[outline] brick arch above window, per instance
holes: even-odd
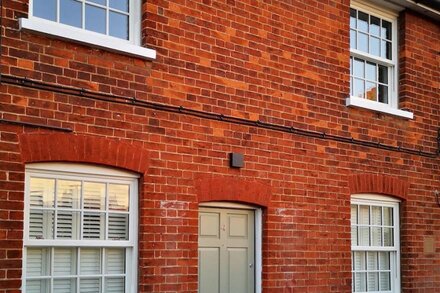
[[[142,174],[147,172],[149,161],[149,154],[147,150],[141,147],[114,139],[92,136],[70,134],[50,133],[40,133],[36,134],[20,134],[19,139],[22,162],[25,163],[48,162],[55,161],[98,164],[115,167],[132,171]]]
[[[350,176],[348,181],[349,183],[350,194],[368,193],[381,194],[386,195],[393,196],[402,200],[406,200],[408,195],[409,183],[405,181],[392,176],[389,176],[381,174],[359,174]]]
[[[199,203],[203,202],[218,201],[224,201],[246,203],[266,207],[270,206],[270,200],[272,192],[271,187],[255,180],[250,180],[229,176],[217,176],[215,177],[207,177],[196,180],[196,191]]]

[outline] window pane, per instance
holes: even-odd
[[[79,239],[79,212],[59,211],[57,213],[57,238],[72,239]]]
[[[391,290],[390,273],[388,272],[381,272],[380,275],[380,290],[387,291]]]
[[[31,209],[29,217],[29,239],[53,239],[54,229],[53,224],[54,226],[54,212],[49,210],[45,210]]]
[[[378,269],[377,252],[368,252],[367,255],[367,264],[368,270],[376,270]]]
[[[83,205],[84,209],[89,209],[104,210],[105,208],[105,184],[102,183],[86,182],[85,181],[84,186]]]
[[[383,85],[379,85],[379,102],[388,104],[388,87]]]
[[[74,248],[54,248],[54,275],[63,276],[76,275],[76,249]]]
[[[384,66],[379,65],[379,82],[386,84],[388,84],[388,68]]]
[[[393,238],[393,229],[391,228],[384,228],[384,246],[392,246],[394,245]]]
[[[354,81],[353,96],[355,96],[360,98],[364,98],[364,81],[359,79],[354,79]]]
[[[390,59],[388,60],[392,60],[392,49],[391,42],[386,41],[382,40],[381,43],[381,52],[380,57]]]
[[[105,223],[105,214],[103,213],[96,213],[84,212],[83,217],[83,239],[104,239],[105,226],[104,221]]]
[[[390,268],[390,252],[379,252],[379,256],[380,270],[389,270]]]
[[[125,291],[125,278],[123,277],[119,277],[121,278],[105,278],[105,292],[108,293],[124,293]]]
[[[363,33],[358,33],[357,49],[361,51],[369,53],[368,52],[368,35]]]
[[[128,214],[109,214],[108,221],[109,221],[108,226],[108,239],[115,240],[127,240],[128,238]]]
[[[42,18],[53,21],[56,21],[56,0],[33,0],[33,15]]]
[[[377,69],[376,64],[370,62],[366,62],[366,79],[373,81],[377,81]]]
[[[369,246],[370,244],[370,240],[369,242],[370,237],[369,232],[369,227],[358,227],[359,237],[359,245],[362,246]]]
[[[98,247],[98,249],[90,248],[81,248],[80,251],[80,274],[83,275],[87,275],[100,274],[101,272],[101,251]]]
[[[382,244],[382,228],[376,227],[372,227],[372,241],[371,245],[374,246],[381,246]]]
[[[127,185],[109,184],[109,189],[108,193],[109,199],[109,209],[111,210],[128,211],[129,209],[129,186]]]
[[[358,11],[358,18],[357,29],[361,31],[368,32],[368,14],[364,13],[365,12]]]
[[[72,278],[73,279],[55,279],[54,282],[54,292],[59,293],[76,293],[76,280]]]
[[[54,192],[55,180],[51,179],[37,178],[30,178],[30,207],[54,207]]]
[[[367,225],[370,224],[369,215],[369,206],[362,205],[360,206],[359,207],[359,224]]]
[[[85,14],[85,26],[87,30],[89,30],[104,34],[106,34],[106,19],[105,10],[94,6],[88,5],[86,5]]]
[[[73,0],[60,0],[60,22],[69,25],[81,28],[82,26],[82,5],[80,2]]]
[[[366,82],[366,90],[365,95],[366,99],[374,101],[377,101],[377,85],[376,83]]]
[[[357,219],[357,205],[351,205],[351,224],[353,225],[357,224],[358,220]]]
[[[128,16],[123,14],[117,13],[110,11],[109,14],[109,35],[123,39],[124,39],[128,40],[129,36],[128,30],[129,32]]]
[[[379,287],[378,273],[377,272],[371,273],[372,272],[368,273],[368,291],[378,291]]]
[[[365,252],[354,252],[354,269],[355,271],[359,271],[366,270]]]
[[[393,226],[393,212],[392,208],[388,207],[384,207],[383,209],[384,217],[384,225],[389,226]]]
[[[382,223],[382,208],[377,206],[373,206],[371,207],[372,217],[372,225],[381,225]]]
[[[101,286],[99,278],[95,278],[91,279],[90,278],[84,279],[86,278],[81,278],[80,281],[80,292],[83,293],[100,293],[100,286]]]
[[[128,12],[129,6],[129,1],[127,0],[109,0],[109,6],[112,8],[120,10],[126,12]]]
[[[86,2],[94,3],[98,4],[103,5],[105,6],[106,4],[106,0],[86,0]]]
[[[111,278],[105,278],[105,292],[108,293],[124,293],[125,291],[125,281],[124,277],[115,277]]]
[[[350,30],[350,48],[356,49],[357,48],[356,43],[356,31],[352,30]]]
[[[50,273],[50,249],[46,248],[28,248],[26,258],[27,256],[26,263],[26,277],[41,276],[48,276]]]
[[[364,78],[364,65],[365,64],[363,60],[355,58],[354,60],[353,67],[353,75],[356,77]]]
[[[376,56],[380,56],[380,42],[379,38],[369,36],[369,53]]]
[[[370,33],[371,35],[380,36],[380,19],[374,16],[371,16],[370,14]]]
[[[81,185],[81,181],[76,181],[58,180],[57,201],[57,207],[74,209],[78,209],[80,207],[79,203],[80,201]]]
[[[358,245],[357,237],[358,233],[358,227],[356,226],[352,226],[351,229],[351,245],[356,246]]]
[[[355,292],[362,292],[366,291],[367,288],[366,283],[366,273],[355,273],[355,278],[354,282],[355,284]]]
[[[124,248],[120,249],[118,248],[112,249],[108,248],[110,249],[105,249],[105,273],[108,274],[124,274],[125,272],[125,250]]]
[[[386,42],[386,53],[385,57],[390,60],[392,60],[392,47],[391,42]]]
[[[27,280],[26,283],[26,293],[48,293],[49,291],[49,280]]]
[[[392,39],[392,35],[391,28],[392,27],[390,22],[383,20],[382,21],[382,30],[381,37],[385,39],[390,40]]]

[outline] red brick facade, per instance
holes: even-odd
[[[350,195],[358,193],[372,193],[392,196],[401,200],[401,270],[402,292],[438,292],[440,285],[440,208],[435,201],[434,190],[440,190],[440,164],[436,134],[440,124],[440,26],[435,21],[411,11],[402,11],[399,17],[399,83],[400,107],[414,112],[414,120],[408,120],[367,110],[345,107],[345,99],[349,94],[349,1],[255,1],[245,0],[143,1],[142,33],[144,46],[157,50],[157,60],[144,60],[19,30],[17,18],[28,16],[28,0],[3,1],[0,114],[0,293],[20,292],[23,244],[24,168],[26,163],[51,161],[74,162],[111,166],[140,173],[139,216],[139,292],[198,292],[198,206],[200,202],[225,201],[253,204],[263,208],[263,292],[351,292]],[[241,169],[229,168],[230,152],[244,153],[245,166]],[[434,238],[435,253],[424,253],[425,237]],[[60,127],[66,130],[8,123],[4,120]],[[294,127],[295,131],[264,127],[265,123],[286,127]],[[235,119],[216,119],[203,113],[221,114]],[[296,129],[326,134],[306,136]],[[369,146],[350,143],[354,140],[372,142]],[[148,102],[162,104],[174,107],[152,107]],[[43,82],[37,89],[29,80]],[[337,141],[331,136],[344,137],[347,141]],[[411,154],[396,148],[417,150]],[[15,77],[30,79],[13,83]],[[386,150],[378,144],[396,147]],[[101,94],[110,94],[127,100]]]

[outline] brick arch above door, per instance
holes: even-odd
[[[250,180],[229,176],[215,176],[211,177],[206,177],[197,179],[195,184],[198,202],[223,201],[245,203],[265,207],[269,207],[272,193],[271,187],[256,180]]]
[[[96,164],[110,166],[128,170],[143,174],[147,172],[149,161],[149,154],[147,150],[139,146],[114,139],[94,136],[58,133],[35,133],[31,134],[20,134],[19,139],[22,163],[51,162],[68,162]]]
[[[381,174],[358,174],[350,176],[348,182],[349,184],[350,194],[370,193],[377,194],[387,195],[395,197],[401,200],[406,200],[408,194],[409,184],[408,182],[395,177]]]

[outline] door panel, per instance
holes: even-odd
[[[199,281],[200,292],[207,292],[218,293],[220,288],[219,280],[220,281],[219,275],[220,271],[220,248],[199,248],[199,270],[204,271],[203,277]]]
[[[255,285],[254,256],[254,247],[255,243],[254,228],[254,211],[250,210],[207,208],[200,208],[199,213],[199,293],[253,293]]]
[[[249,267],[248,254],[248,249],[244,248],[228,248],[228,267],[229,275],[228,273],[229,292],[249,292],[248,285],[248,276],[247,271]]]

